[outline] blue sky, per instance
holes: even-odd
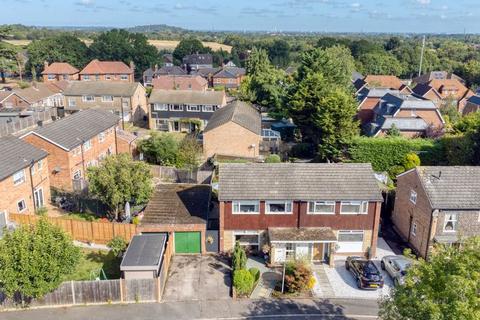
[[[480,7],[477,0],[297,0],[145,0],[141,1],[135,0],[0,0],[0,23],[20,23],[28,25],[67,26],[105,26],[124,27],[149,24],[165,24],[200,30],[238,30],[356,32],[400,32],[461,33],[465,30],[469,33],[480,33]]]

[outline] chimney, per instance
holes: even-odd
[[[135,69],[135,66],[133,61],[130,61],[130,68],[132,71],[132,73]]]
[[[154,67],[154,72],[157,73],[158,71],[158,64],[155,64]]]
[[[49,65],[48,61],[44,61],[44,71]]]

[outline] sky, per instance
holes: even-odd
[[[92,26],[125,27],[153,24],[164,24],[196,30],[274,31],[355,32],[436,33],[480,33],[480,11],[479,0],[222,0],[51,0],[0,0],[0,24],[22,23],[26,25],[49,26]]]

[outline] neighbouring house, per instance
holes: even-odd
[[[63,101],[64,101],[62,92],[63,92],[62,88],[58,84],[50,83],[45,83],[33,82],[31,86],[27,88],[21,89],[16,89],[12,92],[14,92],[28,103],[30,109],[37,111],[41,111],[42,109],[56,107],[63,107]]]
[[[143,217],[140,222],[139,227],[140,232],[147,233],[155,232],[168,233],[169,239],[173,239],[175,254],[181,254],[206,253],[206,233],[207,223],[211,193],[211,189],[209,185],[187,184],[159,184],[145,209]]]
[[[29,103],[27,102],[25,98],[21,97],[17,92],[13,91],[0,91],[0,110],[4,108],[18,108],[25,109],[29,107]]]
[[[439,243],[450,245],[461,244],[467,237],[480,235],[480,167],[468,166],[420,166],[398,175],[394,210],[392,220],[396,229],[403,239],[408,242],[414,251],[422,257],[427,258],[434,244]]]
[[[111,112],[97,109],[86,109],[78,112],[32,131],[22,136],[23,140],[38,148],[48,152],[50,183],[51,187],[65,192],[80,191],[86,189],[86,171],[88,167],[95,166],[107,156],[117,153],[116,142],[116,128],[120,119]]]
[[[163,57],[163,65],[167,67],[172,67],[174,65],[174,61],[173,54],[164,54]]]
[[[383,199],[370,164],[298,163],[222,163],[219,167],[219,189],[218,193],[220,221],[220,251],[231,251],[237,241],[249,251],[258,252],[264,249],[264,245],[268,246],[271,263],[278,264],[290,259],[307,259],[313,261],[333,263],[335,257],[353,255],[376,256],[380,214]]]
[[[400,90],[404,94],[411,94],[412,92],[410,88],[405,84],[398,77],[391,75],[368,75],[363,78],[359,78],[354,81],[353,84],[357,93],[362,89],[366,87],[367,88],[383,88],[396,90]]]
[[[34,214],[39,209],[47,206],[50,199],[49,165],[47,159],[48,153],[14,136],[5,136],[0,139],[0,215],[8,216],[9,213],[15,213]]]
[[[213,87],[213,78],[214,74],[215,74],[221,70],[221,68],[217,67],[213,67],[209,68],[202,68],[194,72],[189,73],[193,75],[198,75],[202,77],[206,80],[207,80],[209,87]]]
[[[412,79],[412,82],[418,84],[425,84],[431,81],[432,80],[446,80],[455,79],[459,81],[464,84],[465,84],[465,80],[458,76],[452,73],[450,73],[446,71],[431,71],[419,76]]]
[[[188,73],[198,71],[199,69],[206,68],[212,68],[213,66],[213,58],[211,54],[191,54],[184,57],[183,56],[182,63],[183,67]]]
[[[463,112],[464,115],[474,112],[476,112],[480,111],[480,97],[479,95],[475,95],[468,98],[465,106]]]
[[[359,102],[357,114],[357,117],[360,121],[362,125],[373,121],[375,116],[374,108],[384,96],[388,93],[396,94],[400,94],[401,91],[387,88],[371,88],[363,87],[357,94],[357,99]]]
[[[60,81],[79,80],[79,70],[68,63],[64,62],[54,62],[50,64],[46,61],[44,63],[44,69],[41,74],[44,82],[53,81]]]
[[[134,82],[119,82],[101,81],[89,82],[78,81],[70,83],[63,93],[65,97],[65,111],[70,112],[74,112],[85,109],[96,108],[112,111],[121,117],[125,121],[130,121],[140,126],[146,126],[148,111],[146,94],[146,90],[140,83]]]
[[[226,88],[238,88],[241,82],[246,75],[246,71],[244,68],[234,67],[225,67],[213,75],[213,86],[220,86]]]
[[[262,139],[261,115],[255,108],[246,102],[239,101],[235,101],[214,112],[204,130],[203,135],[203,154],[208,158],[215,155],[228,156],[247,158],[255,158],[259,156],[259,150]]]
[[[435,102],[440,106],[450,103],[454,105],[460,113],[462,113],[467,102],[467,99],[474,95],[473,91],[467,88],[463,83],[456,79],[435,79],[425,83],[417,84],[413,89],[414,94],[420,97],[429,99]]]
[[[164,131],[187,132],[192,132],[198,130],[203,130],[214,112],[218,109],[226,105],[226,97],[224,91],[203,91],[181,90],[167,90],[153,89],[149,99],[150,110],[150,128]]]
[[[187,75],[187,72],[180,67],[171,65],[167,66],[167,65],[164,66],[159,69],[157,64],[156,66],[155,64],[154,68],[149,68],[143,72],[143,84],[146,86],[152,86],[153,79],[154,79],[160,76],[167,75],[175,75],[179,76],[183,75]]]
[[[99,61],[98,59],[94,59],[89,63],[80,71],[79,75],[79,79],[83,81],[113,81],[134,82],[134,70],[135,68],[133,62],[130,63],[130,67],[121,61]]]
[[[151,279],[159,277],[163,262],[163,258],[166,246],[167,238],[167,234],[142,234],[140,235],[135,235],[130,242],[120,264],[120,269],[122,276],[125,280],[138,279]]]
[[[390,129],[394,126],[399,130],[402,135],[410,137],[424,136],[429,128],[436,129],[442,129],[445,123],[441,114],[437,106],[433,101],[422,99],[409,95],[387,93],[384,97],[382,97],[373,110],[374,112],[374,120],[366,125],[364,128],[365,133],[370,136],[382,136],[387,134]]]
[[[152,85],[154,89],[171,90],[185,90],[202,91],[206,91],[208,87],[208,83],[205,79],[200,76],[196,75],[180,75],[182,76],[174,75],[160,75],[152,80]]]

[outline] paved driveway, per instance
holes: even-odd
[[[221,257],[208,255],[207,256],[193,255],[174,255],[170,267],[169,275],[163,297],[163,301],[176,301],[209,300],[230,299],[230,286],[231,282],[230,269],[227,263]]]

